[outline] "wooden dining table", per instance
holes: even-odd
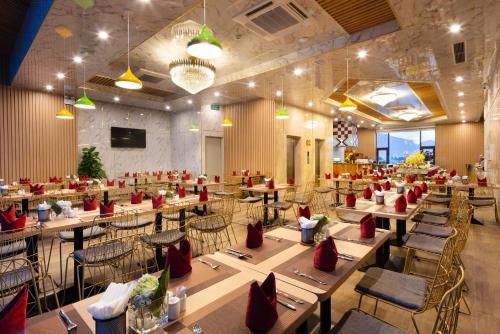
[[[170,278],[168,290],[174,292],[177,287],[182,286],[186,287],[186,311],[181,313],[177,319],[170,319],[166,327],[157,329],[154,333],[171,333],[182,334],[193,333],[192,328],[195,323],[199,325],[205,334],[232,333],[251,333],[245,324],[246,307],[251,283],[256,281],[260,284],[264,281],[267,275],[258,271],[249,269],[239,265],[221,261],[209,256],[202,256],[191,261],[192,271],[181,278]],[[301,300],[303,304],[295,303],[278,295],[278,298],[295,307],[294,311],[278,303],[277,308],[279,318],[268,333],[307,333],[307,319],[312,316],[318,301],[316,295],[304,289],[297,288],[295,285],[276,279],[276,286],[277,290]],[[77,334],[95,333],[95,322],[86,308],[100,299],[103,294],[99,294],[75,303],[61,307],[72,321],[77,324]],[[40,334],[64,333],[66,330],[58,315],[58,309],[27,319],[26,332]],[[205,260],[218,267],[214,269],[210,266],[198,260]]]
[[[249,192],[252,197],[254,193],[259,193],[263,194],[264,211],[263,214],[263,224],[266,225],[269,223],[269,214],[267,205],[269,202],[269,194],[273,192],[273,201],[278,203],[279,199],[279,191],[288,189],[290,187],[296,187],[294,186],[286,184],[276,184],[273,189],[268,188],[265,184],[259,184],[252,187],[243,186],[238,189]],[[274,221],[277,221],[279,213],[276,208],[274,211]]]
[[[329,235],[333,236],[337,251],[342,254],[352,255],[352,260],[339,258],[335,270],[331,272],[326,272],[316,269],[313,264],[315,246],[301,244],[301,234],[298,230],[284,227],[275,229],[266,233],[261,247],[249,250],[243,242],[228,248],[248,254],[252,257],[241,259],[223,250],[211,255],[207,255],[208,258],[240,268],[246,268],[260,272],[266,275],[273,272],[278,280],[282,281],[315,294],[320,302],[320,333],[327,333],[331,327],[331,296],[351,275],[355,271],[365,265],[382,245],[388,240],[390,235],[389,231],[382,229],[377,229],[374,239],[361,239],[359,226],[345,223],[336,223],[328,225]],[[317,282],[309,278],[298,276],[296,270],[320,280],[323,284]]]

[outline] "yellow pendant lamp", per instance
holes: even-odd
[[[347,96],[347,93],[349,89],[349,58],[347,57],[346,59],[347,75],[346,74],[347,79],[346,83],[347,85],[346,92],[346,99],[344,101],[340,106],[338,109],[343,112],[351,112],[356,110],[357,109],[357,105]]]
[[[221,124],[222,127],[232,127],[233,124],[232,121],[226,118],[225,118]]]
[[[66,119],[70,120],[74,119],[74,116],[67,108],[65,104],[62,109],[56,114],[56,118],[61,119]]]
[[[121,88],[134,90],[141,89],[143,85],[141,81],[135,76],[131,70],[130,65],[130,41],[129,18],[129,13],[127,13],[127,70],[120,76],[115,80],[115,85]]]

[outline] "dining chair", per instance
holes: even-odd
[[[271,212],[271,210],[278,210],[278,220],[277,224],[282,226],[286,219],[286,214],[293,206],[296,195],[296,187],[287,187],[284,195],[284,199],[276,202],[269,203],[267,204],[268,212]]]
[[[309,205],[313,199],[314,195],[314,189],[315,183],[314,181],[310,181],[305,184],[304,191],[301,193],[296,194],[294,201],[293,199],[294,205],[294,212],[297,219],[298,219],[297,213],[299,207]]]
[[[436,307],[437,312],[432,331],[429,333],[436,334],[453,334],[457,333],[460,309],[460,301],[462,297],[465,274],[463,267],[459,267],[450,288],[444,294],[440,302]],[[357,334],[368,333],[391,334],[408,334],[409,332],[401,329],[381,319],[357,309],[351,309],[345,313],[340,320],[328,334]]]
[[[454,249],[457,234],[455,230],[452,235],[446,241],[442,252],[433,278],[429,281],[424,278],[403,273],[394,272],[386,269],[375,267],[369,268],[356,286],[354,290],[361,294],[358,305],[358,311],[361,307],[363,296],[375,299],[376,302],[373,314],[376,315],[378,303],[380,301],[410,313],[413,324],[417,333],[420,333],[419,329],[416,322],[415,316],[438,306],[443,296],[448,288],[453,267]]]
[[[451,197],[450,202],[448,207],[431,207],[432,202],[428,201],[424,201],[423,206],[422,208],[417,211],[420,213],[427,214],[437,216],[441,216],[448,217],[450,213],[450,209],[451,211],[456,204],[457,204],[458,196],[460,192],[456,190],[454,190]]]
[[[500,224],[500,222],[497,205],[497,200],[494,195],[493,189],[486,187],[478,187],[475,189],[474,196],[469,196],[469,204],[473,207],[474,213],[477,209],[488,208],[493,208],[494,210],[496,223]]]

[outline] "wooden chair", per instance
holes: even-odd
[[[497,201],[494,195],[493,189],[485,187],[478,187],[475,189],[475,193],[473,197],[469,197],[469,204],[473,207],[474,211],[478,209],[487,208],[493,208],[495,213],[495,218],[497,223],[500,224],[500,220],[499,218],[497,205]]]

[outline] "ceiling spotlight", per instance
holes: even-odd
[[[349,120],[353,119],[351,118],[353,117],[349,115],[347,118]]]
[[[78,64],[82,63],[83,60],[82,57],[78,56],[74,56],[73,58],[73,62]]]
[[[114,100],[115,102],[119,102],[120,101],[120,97],[116,96],[115,95]]]
[[[248,87],[253,88],[255,87],[255,82],[251,81],[248,83]]]
[[[358,50],[357,57],[361,59],[362,59],[366,57],[367,55],[367,51],[365,50],[360,50],[359,52]]]
[[[464,119],[465,119],[465,115],[462,115],[461,118]]]
[[[334,118],[334,121],[337,122],[338,120],[338,118]]]
[[[295,76],[299,76],[302,75],[303,71],[301,68],[295,68],[293,71],[293,73]]]
[[[458,107],[463,107],[464,105],[463,101],[462,103],[461,101],[458,105],[460,106]]]
[[[364,122],[364,120],[361,120],[360,123],[363,124]]]
[[[461,76],[456,76],[455,79],[455,81],[459,83],[463,81],[463,77]]]
[[[283,93],[279,90],[277,91],[276,92],[276,96],[280,97],[282,94]]]
[[[335,109],[332,108],[330,111],[332,115],[333,114],[335,113]]]
[[[460,91],[460,93],[459,91],[457,95],[460,97],[464,96],[464,92],[462,91]]]
[[[313,102],[311,101],[309,101],[307,105],[309,106],[307,107],[312,107],[313,106]]]
[[[192,104],[194,102],[190,99],[188,99],[187,102],[188,104]]]
[[[107,40],[109,37],[109,33],[105,31],[100,31],[97,33],[97,37],[102,40]]]
[[[64,79],[65,77],[64,73],[60,72],[59,71],[56,75],[57,78],[60,79]]]
[[[457,33],[461,31],[461,25],[459,24],[452,24],[451,26],[450,24],[449,31],[452,33]]]
[[[218,97],[219,95],[220,97],[220,94],[217,90],[215,93],[214,91],[214,96]]]
[[[51,91],[53,90],[53,86],[49,84],[48,84],[45,86],[46,90]]]
[[[166,105],[165,108],[166,110],[170,110],[171,109],[170,105]]]
[[[140,116],[144,116],[144,113],[140,113]]]
[[[373,127],[375,127],[375,124],[370,125]]]
[[[461,122],[464,123],[466,122],[464,118]]]
[[[460,114],[464,114],[466,113],[462,110],[461,109]]]
[[[358,124],[355,126],[358,128],[361,126]]]

